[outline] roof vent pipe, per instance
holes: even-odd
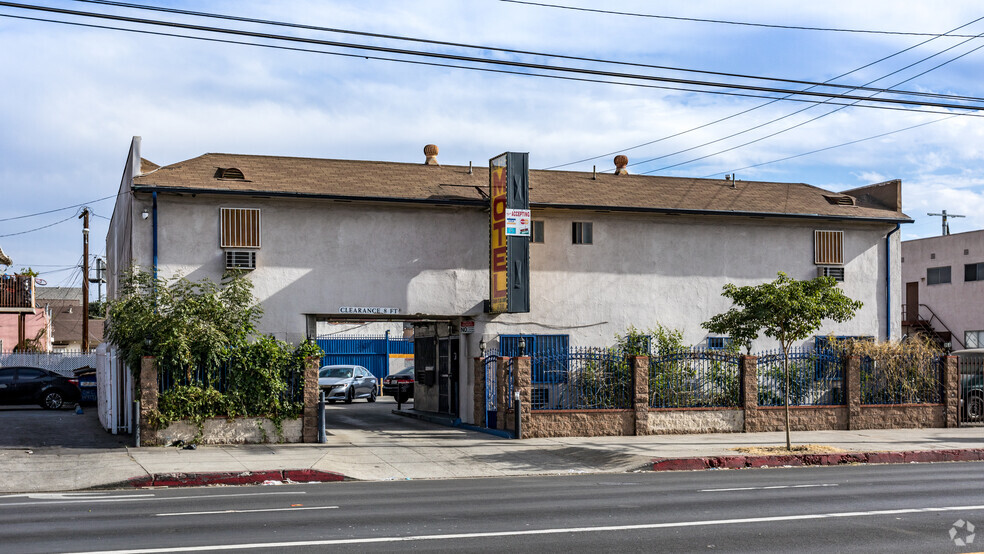
[[[623,155],[617,155],[614,159],[614,163],[616,167],[615,174],[618,175],[627,175],[628,173],[626,168],[628,164],[628,160],[627,156]]]
[[[593,165],[593,170],[592,179],[595,180],[596,180],[597,177],[596,176],[597,174],[596,165]]]
[[[437,158],[439,151],[437,146],[433,144],[429,144],[424,147],[425,161],[425,165],[439,165]]]
[[[468,173],[469,175],[473,174],[473,172],[472,161],[469,161],[469,168]]]

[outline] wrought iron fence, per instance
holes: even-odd
[[[158,385],[160,393],[170,390],[178,386],[195,386],[203,388],[210,388],[222,393],[232,392],[236,388],[231,373],[237,369],[230,366],[230,362],[226,361],[217,365],[199,364],[195,367],[188,369],[170,368],[163,364],[158,364]],[[283,377],[287,388],[281,393],[281,399],[293,402],[303,402],[304,376],[304,368],[285,370]]]
[[[494,354],[489,354],[484,357],[483,361],[485,377],[485,426],[488,428],[495,428],[497,415],[497,377],[496,373],[499,357]]]
[[[531,392],[531,409],[536,410],[560,409],[569,410],[628,409],[632,407],[631,387],[632,383],[632,368],[629,361],[620,350],[606,348],[574,347],[566,350],[535,353],[531,362],[544,372],[540,379],[534,380]]]
[[[49,370],[64,376],[74,376],[74,370],[85,367],[97,368],[97,356],[95,352],[88,353],[78,352],[53,352],[51,353],[0,353],[0,367],[9,366],[25,366],[38,367]]]
[[[826,349],[816,350],[809,348],[791,348],[789,354],[789,406],[800,406],[841,405],[845,404],[845,394],[842,375],[842,358],[836,351]],[[758,391],[758,406],[784,406],[786,380],[783,371],[783,350],[770,350],[758,355],[757,369]]]
[[[738,354],[721,351],[701,349],[682,349],[659,354],[650,358],[649,375],[649,407],[656,408],[727,407],[737,407],[740,403],[740,383],[739,358]]]
[[[516,358],[509,358],[504,376],[505,381],[504,385],[505,389],[504,391],[505,397],[505,406],[507,410],[513,409],[514,383],[515,383],[514,374],[514,367]]]
[[[861,358],[860,373],[861,403],[871,405],[937,403],[942,402],[942,373],[946,358],[939,356],[935,357],[927,362],[924,358],[897,356],[890,360],[878,359],[865,356]]]

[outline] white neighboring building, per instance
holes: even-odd
[[[906,332],[925,331],[938,334],[942,342],[950,342],[953,349],[984,347],[984,230],[967,232],[907,241],[902,242],[902,273],[905,290],[902,313]]]
[[[912,221],[901,210],[901,181],[891,181],[836,194],[807,184],[677,178],[530,170],[530,200],[535,226],[530,252],[531,312],[514,314],[486,314],[483,306],[489,295],[488,168],[226,154],[209,154],[161,167],[142,160],[137,137],[132,144],[107,238],[108,296],[113,299],[120,272],[132,263],[165,276],[219,279],[227,265],[248,266],[264,313],[259,330],[293,342],[315,335],[321,321],[409,321],[418,324],[417,336],[443,342],[435,359],[457,360],[452,388],[460,391],[460,414],[471,414],[471,358],[479,355],[479,342],[495,349],[499,336],[525,334],[562,336],[570,345],[605,346],[630,325],[645,329],[659,324],[681,330],[689,343],[715,345],[699,324],[730,306],[720,294],[724,284],[750,285],[773,280],[779,271],[804,280],[825,273],[839,277],[844,293],[865,303],[853,320],[824,327],[821,333],[899,338],[901,285],[898,226]],[[475,321],[473,334],[458,334],[462,322]],[[755,348],[775,346],[762,339]]]

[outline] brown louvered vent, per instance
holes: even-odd
[[[847,195],[824,195],[824,197],[828,202],[833,205],[852,206],[856,206],[855,198]]]
[[[815,230],[815,265],[842,265],[844,257],[843,252],[843,231],[819,230]]]
[[[261,244],[260,235],[260,210],[255,208],[220,208],[221,248],[260,248]]]
[[[246,180],[244,173],[240,169],[236,168],[218,168],[214,177],[218,179],[241,180]]]

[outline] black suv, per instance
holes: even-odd
[[[0,405],[19,404],[37,404],[47,409],[61,409],[65,403],[76,403],[80,400],[81,394],[77,379],[69,379],[51,371],[34,367],[17,366],[0,368]]]

